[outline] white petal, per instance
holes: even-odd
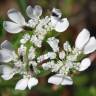
[[[5,80],[8,80],[12,78],[14,76],[13,69],[11,67],[7,66],[3,66],[2,73],[4,73],[0,76]]]
[[[12,51],[12,53],[13,59],[11,60],[17,60],[18,56],[15,52],[16,51]]]
[[[37,4],[34,8],[33,14],[38,17],[40,17],[42,14],[42,8],[38,5]]]
[[[59,45],[58,47],[59,41],[59,40],[54,37],[49,37],[51,38],[48,38],[47,42],[53,50],[54,52],[58,52],[59,50]]]
[[[4,29],[10,33],[18,33],[24,29],[19,25],[15,23],[7,21],[6,21],[2,23],[4,24],[3,25]]]
[[[28,82],[28,78],[24,78],[24,79],[19,80],[16,85],[15,89],[18,90],[25,90],[27,88]]]
[[[13,50],[12,45],[8,40],[6,40],[1,43],[1,48],[4,49]]]
[[[0,49],[0,62],[6,63],[11,61],[13,57],[12,54],[12,52],[6,49],[2,49],[1,51]]]
[[[62,85],[72,85],[73,84],[73,80],[70,78],[72,77],[66,76],[65,75],[61,84]]]
[[[61,60],[65,58],[65,53],[66,52],[62,51],[60,52],[59,53],[59,57]]]
[[[13,69],[11,67],[7,66],[3,66],[3,75],[7,75],[11,73],[12,73]]]
[[[75,47],[79,49],[79,50],[83,50],[82,49],[84,46],[88,41],[90,37],[90,34],[88,30],[87,29],[83,29],[79,34],[77,37],[76,41],[75,42]]]
[[[96,50],[96,41],[95,37],[91,37],[87,44],[85,45],[84,50],[84,54],[88,54]]]
[[[26,12],[28,16],[28,17],[32,18],[33,16],[33,10],[32,6],[29,5],[26,10]]]
[[[80,66],[79,67],[79,71],[83,71],[87,69],[91,64],[91,60],[88,58],[86,58],[82,60]]]
[[[38,84],[38,80],[35,78],[33,77],[29,79],[28,84],[28,88],[31,89],[32,87],[37,85]]]
[[[57,25],[58,20],[59,19],[53,16],[50,17],[52,26],[55,27],[56,23]]]
[[[57,25],[56,23],[55,30],[58,32],[63,32],[69,27],[69,23],[67,19],[68,18],[63,18],[62,20],[58,20]]]
[[[13,78],[14,74],[10,74],[12,75],[1,75],[1,77],[5,80],[9,80]]]
[[[29,5],[26,10],[27,15],[31,18],[32,18],[36,17],[34,18],[41,16],[42,14],[42,8],[41,7],[37,5],[33,8],[31,8],[33,7]]]
[[[60,10],[55,8],[53,8],[52,12],[52,16],[60,18],[61,18],[62,14]],[[54,15],[55,15],[56,16],[54,16]]]
[[[63,76],[61,74],[57,74],[52,76],[48,79],[48,83],[54,84],[57,85],[61,84],[62,80],[63,80]]]
[[[11,20],[20,25],[25,25],[25,20],[21,13],[15,9],[10,9],[8,12],[8,16]]]

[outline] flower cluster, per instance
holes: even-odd
[[[56,74],[52,76],[48,79],[48,82],[53,84],[60,85],[58,84],[65,85],[69,85],[73,83],[73,82],[70,76],[75,73],[77,72],[75,71],[83,71],[87,69],[91,64],[91,62],[90,58],[86,57],[89,54],[96,50],[96,41],[95,37],[90,37],[90,34],[88,30],[87,29],[83,29],[78,36],[75,42],[75,47],[71,48],[71,47],[68,41],[66,41],[63,45],[63,50],[58,51],[57,49],[57,53],[55,50],[56,48],[59,49],[58,42],[57,44],[51,43],[54,42],[58,41],[56,39],[52,40],[53,37],[49,38],[52,41],[48,42],[51,46],[53,50],[56,54],[57,55],[56,58],[51,61],[50,61],[46,63],[42,64],[43,69],[46,70],[50,70],[51,72],[55,72]]]
[[[12,44],[7,40],[5,40],[2,44],[1,42],[0,51],[0,62],[2,65],[2,73],[1,77],[5,80],[9,80],[9,79],[13,78],[14,75],[18,73],[22,76],[22,79],[17,82],[15,89],[22,90],[26,89],[27,87],[30,89],[34,86],[38,84],[39,80],[38,81],[37,76],[40,72],[39,67],[43,68],[42,69],[42,70],[52,72],[56,74],[50,77],[49,76],[48,83],[59,85],[72,85],[73,83],[71,76],[76,72],[79,71],[83,71],[87,69],[91,64],[91,60],[86,56],[89,54],[95,51],[96,49],[96,41],[95,37],[90,37],[90,33],[87,29],[83,29],[77,37],[76,41],[75,42],[75,46],[72,47],[68,41],[67,41],[63,44],[63,48],[60,48],[59,45],[60,41],[56,38],[54,34],[50,37],[46,37],[50,31],[51,33],[55,31],[61,33],[59,32],[63,32],[68,28],[69,24],[67,18],[62,18],[62,14],[60,10],[55,8],[53,8],[52,13],[50,16],[46,16],[43,18],[41,17],[42,13],[42,8],[37,5],[33,8],[32,6],[28,6],[26,10],[26,12],[29,18],[27,22],[20,12],[15,9],[10,9],[8,12],[8,17],[13,21],[4,21],[3,25],[5,30],[10,33],[16,34],[21,32],[24,34],[21,38],[19,43],[20,47],[16,50],[12,49]],[[44,42],[44,47],[43,45]]]

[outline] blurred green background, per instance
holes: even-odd
[[[5,31],[3,28],[3,20],[4,20],[8,19],[7,14],[8,9],[13,8],[13,7],[19,9],[25,17],[27,19],[25,11],[27,6],[30,5],[34,6],[35,5],[41,5],[43,9],[44,13],[44,15],[50,13],[53,7],[59,8],[62,12],[63,13],[63,17],[67,17],[70,23],[70,26],[66,32],[62,33],[59,37],[62,42],[66,41],[64,40],[69,40],[73,45],[78,32],[79,32],[84,28],[88,28],[92,36],[96,36],[96,0],[0,0],[0,44],[3,40],[7,39],[11,41],[14,43],[14,47],[17,46],[18,40],[20,36],[16,35],[12,35],[6,32]],[[14,89],[16,82],[21,78],[17,76],[12,79],[13,80],[5,81],[0,78],[0,96],[96,96],[96,64],[95,60],[89,69],[73,77],[74,83],[74,85],[70,86],[54,86],[50,84],[47,84],[47,78],[49,77],[43,77],[45,76],[40,77],[39,80],[40,84],[29,91],[30,90],[21,91],[17,91]]]

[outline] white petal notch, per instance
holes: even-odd
[[[88,58],[86,58],[82,60],[79,67],[79,71],[83,71],[87,69],[89,66],[90,68],[91,62],[92,61]]]
[[[31,91],[31,88],[37,85],[38,84],[38,80],[36,78],[32,77],[33,78],[25,78],[18,81],[15,88],[17,90],[24,90],[28,87]]]
[[[94,37],[90,37],[90,33],[87,29],[83,29],[79,34],[77,37],[76,41],[75,42],[75,48],[79,49],[80,50],[85,54],[88,54],[94,52],[96,49],[96,38]]]
[[[39,18],[42,14],[42,8],[38,5],[36,5],[33,9],[32,6],[29,5],[26,10],[26,12],[29,18],[35,18],[33,17],[37,18],[35,17]]]
[[[14,22],[18,24],[19,25],[25,25],[25,20],[23,16],[18,10],[14,9],[12,9],[8,10],[8,14],[7,12],[9,18]]]
[[[64,32],[69,26],[69,22],[67,18],[63,18],[61,19],[62,14],[61,13],[59,9],[53,8],[52,13],[51,20],[52,26],[53,26],[55,31],[60,32]]]
[[[48,83],[54,84],[57,85],[72,85],[73,83],[72,79],[70,78],[72,77],[61,75],[63,74],[57,74],[52,76],[48,79]]]
[[[72,81],[71,77],[67,76],[65,76],[62,83],[60,84],[63,85],[72,85],[73,83],[73,79]]]

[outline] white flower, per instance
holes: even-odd
[[[43,64],[42,66],[44,70],[46,70],[50,69],[51,72],[58,72],[61,68],[63,66],[63,62],[59,60],[57,63],[53,60],[52,60],[48,62]]]
[[[88,58],[84,58],[79,65],[79,69],[77,70],[82,71],[83,71],[87,69],[89,66],[90,68],[91,62],[92,61]]]
[[[66,55],[64,51],[60,51],[62,52],[59,52],[59,57],[61,60],[65,58],[65,54]]]
[[[26,47],[23,45],[21,45],[18,49],[18,53],[20,57],[22,55],[23,57],[26,53],[27,47]]]
[[[49,70],[51,68],[50,64],[48,65],[47,63],[43,63],[45,64],[42,64],[42,68],[45,70]]]
[[[64,50],[67,52],[71,52],[72,50],[70,45],[68,41],[66,41],[63,45]]]
[[[12,52],[7,49],[1,49],[0,52],[0,62],[7,63],[9,62],[13,59],[12,54],[13,56]]]
[[[1,45],[0,48],[1,46],[0,55],[0,62],[7,63],[17,58],[17,56],[12,48],[12,46],[10,42],[6,40],[4,42],[3,41]]]
[[[53,63],[55,64],[51,66],[52,73],[53,72],[58,72],[61,68],[63,66],[63,62],[59,60],[57,63]]]
[[[22,68],[23,64],[24,63],[20,60],[19,60],[15,62],[14,61],[14,66],[17,68]]]
[[[55,64],[56,63],[52,60],[46,63],[43,63],[42,66],[44,70],[47,70],[52,69]]]
[[[54,52],[58,52],[59,50],[59,45],[58,47],[59,40],[54,37],[50,37],[50,39],[49,37],[47,41],[50,46],[53,50]]]
[[[69,23],[67,19],[68,18],[63,18],[61,19],[62,14],[61,13],[59,9],[53,8],[52,12],[51,21],[52,25],[57,32],[63,32],[69,27]]]
[[[35,61],[31,61],[30,60],[29,65],[33,65],[31,66],[35,67],[37,66],[37,62]]]
[[[52,76],[48,79],[48,83],[54,84],[57,85],[72,85],[73,83],[72,79],[70,78],[72,77],[61,75],[63,74],[56,74]]]
[[[40,62],[45,61],[43,60],[51,59],[51,60],[56,58],[56,53],[52,52],[48,52],[47,54],[42,55],[37,58],[37,61]]]
[[[42,8],[38,5],[36,5],[33,9],[32,6],[29,5],[26,10],[26,12],[29,18],[31,18],[28,22],[29,26],[33,27],[33,28],[38,24],[39,20],[39,18],[42,14]]]
[[[49,24],[50,22],[50,18],[47,16],[42,19],[40,19],[38,25],[36,26],[36,30],[38,33],[42,33],[42,35],[47,35],[46,34],[47,32],[51,30],[51,28]],[[40,29],[41,31],[42,32],[39,31]],[[45,34],[43,34],[43,33],[44,33]]]
[[[26,10],[27,15],[31,18],[39,18],[42,14],[42,8],[38,5],[36,5],[33,9],[32,6],[29,5]]]
[[[36,55],[35,53],[35,49],[32,45],[29,50],[28,57],[29,60],[33,60],[34,59]]]
[[[20,41],[20,43],[23,44],[27,43],[28,40],[30,40],[30,35],[27,33],[26,35],[25,33],[23,37]]]
[[[52,12],[52,16],[54,16],[60,18],[61,18],[62,14],[60,10],[55,8],[53,8]]]
[[[56,53],[54,52],[48,52],[48,58],[51,59],[55,59],[56,57]]]
[[[37,37],[36,35],[32,35],[31,40],[30,41],[36,46],[40,48],[41,46],[42,48],[42,40]]]
[[[83,29],[79,34],[77,37],[76,41],[75,42],[75,47],[80,50],[83,51],[84,54],[88,54],[91,53],[96,50],[96,41],[95,37],[90,37],[90,33],[87,29]]]
[[[51,68],[51,64],[48,62],[43,64],[42,63],[42,68],[45,70],[49,70]],[[49,63],[49,64],[48,65],[48,63]]]
[[[17,90],[24,90],[28,87],[30,90],[34,85],[35,87],[38,83],[38,80],[36,78],[32,77],[33,78],[24,78],[18,81],[15,88]]]
[[[47,55],[43,56],[45,55],[42,55],[38,57],[37,60],[38,63],[43,61],[47,59],[49,57]]]
[[[8,12],[8,16],[12,21],[13,22],[9,21],[4,21],[3,25],[5,30],[9,32],[10,33],[18,33],[24,30],[23,29],[23,28],[26,24],[25,20],[21,13],[15,9],[10,9]]]
[[[70,71],[70,69],[74,68],[74,64],[73,66],[74,62],[69,61],[65,61],[67,62],[63,63],[63,65],[59,70],[60,75],[61,74],[68,75],[68,74]]]
[[[38,22],[38,18],[34,18],[36,19],[31,19],[28,21],[28,25],[33,28],[35,28],[39,21]]]
[[[43,41],[47,33],[50,29],[50,26],[48,26],[48,23],[50,20],[48,16],[47,16],[44,18],[39,20],[39,21],[36,27],[35,28],[34,33],[31,38],[31,41],[35,46],[40,47],[41,47]]]
[[[3,69],[2,73],[4,73],[0,76],[5,80],[7,80],[12,79],[12,78],[16,73],[17,72],[16,69],[10,67],[6,65],[5,67],[4,65],[2,71]]]
[[[78,55],[76,54],[70,54],[65,58],[69,61],[74,61],[72,62],[77,61],[77,59]]]

